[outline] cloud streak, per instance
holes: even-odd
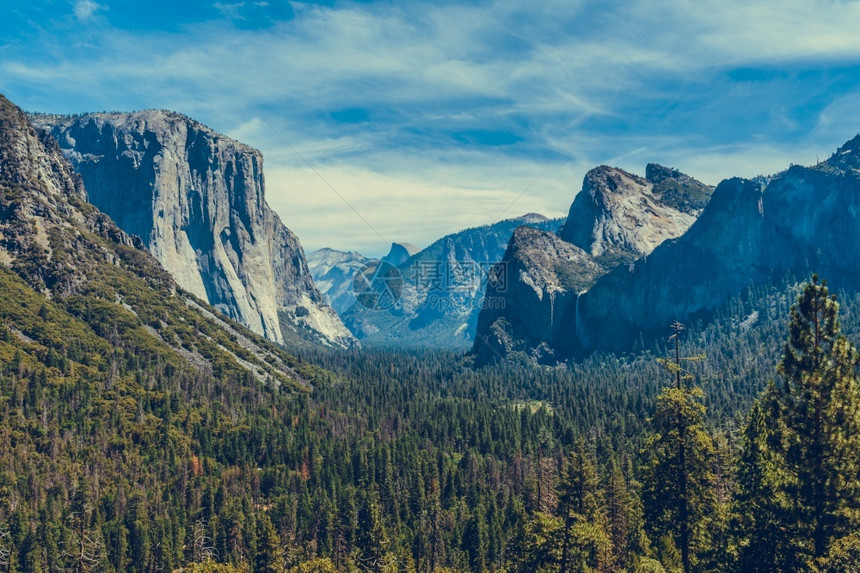
[[[28,109],[63,112],[158,107],[177,109],[265,152],[270,200],[307,245],[383,250],[380,238],[364,237],[364,223],[344,205],[324,200],[302,164],[265,125],[269,123],[342,193],[354,195],[368,221],[379,215],[387,239],[427,243],[456,227],[486,223],[549,164],[554,165],[508,214],[532,210],[565,213],[586,169],[603,162],[642,172],[646,160],[669,163],[714,184],[722,177],[771,171],[808,156],[827,152],[860,129],[854,104],[860,96],[860,36],[852,29],[860,14],[860,3],[831,1],[637,0],[632,2],[550,1],[526,8],[512,0],[476,3],[337,3],[329,7],[293,2],[288,15],[262,3],[223,3],[206,17],[180,27],[134,29],[113,24],[131,8],[112,5],[110,12],[89,0],[74,4],[73,18],[88,23],[85,34],[60,17],[39,27],[18,25],[16,41],[0,47],[0,89]],[[450,210],[437,209],[440,198]]]
[[[102,6],[92,0],[79,0],[75,3],[74,10],[74,14],[78,21],[85,23],[96,14],[99,10],[103,8]]]

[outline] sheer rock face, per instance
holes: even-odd
[[[131,113],[92,114],[74,117],[34,115],[33,122],[52,134],[83,179],[91,202],[114,219],[125,232],[139,237],[181,286],[258,333],[276,342],[308,339],[330,345],[345,346],[354,340],[313,284],[298,238],[286,228],[265,201],[262,154],[258,151],[222,135],[178,113],[156,110]]]
[[[484,299],[488,271],[501,260],[511,236],[517,227],[528,226],[543,230],[556,230],[561,222],[557,219],[551,220],[539,214],[530,213],[523,216],[504,220],[488,225],[463,230],[441,238],[425,248],[404,259],[404,244],[393,244],[389,254],[382,260],[398,262],[397,271],[402,279],[401,291],[395,306],[384,309],[370,309],[356,303],[340,315],[362,344],[407,347],[431,347],[454,349],[466,349],[473,343],[479,314],[491,302]]]
[[[679,236],[685,232],[695,220],[704,205],[698,199],[703,196],[706,202],[713,189],[675,170],[650,163],[646,169],[646,179],[617,168],[601,166],[590,171],[585,177],[582,189],[573,202],[566,222],[559,232],[560,238],[581,248],[603,264],[610,266],[623,262],[629,262],[646,255],[665,240]]]
[[[474,348],[478,363],[490,362],[516,351],[522,351],[542,362],[551,360],[553,351],[549,344],[552,340],[557,318],[570,299],[589,287],[603,270],[590,255],[578,247],[563,240],[555,233],[520,226],[514,232],[502,262],[494,267],[485,295],[486,305],[479,315]]]
[[[748,180],[735,178],[721,182],[701,216],[683,237],[660,246],[646,259],[639,260],[630,268],[619,268],[600,279],[589,292],[582,296],[578,324],[587,337],[571,333],[557,345],[564,354],[572,355],[593,350],[630,349],[641,332],[646,338],[665,331],[665,326],[675,319],[686,321],[708,318],[722,305],[751,286],[792,275],[801,281],[815,271],[836,287],[851,290],[860,288],[860,171],[860,140],[860,135],[844,145],[828,160],[812,167],[795,166],[769,179]]]
[[[372,260],[356,252],[344,252],[329,248],[323,248],[316,251],[309,253],[307,257],[308,265],[317,286],[325,295],[333,308],[339,315],[347,311],[356,301],[352,284],[356,273],[368,264]]]
[[[486,299],[499,301],[481,311],[473,350],[479,363],[491,361],[515,351],[521,351],[541,362],[553,362],[564,355],[558,351],[563,342],[565,352],[572,341],[577,342],[576,325],[580,323],[580,297],[594,285],[598,278],[616,268],[627,267],[636,260],[648,256],[659,244],[682,235],[694,223],[713,192],[713,188],[673,169],[650,163],[643,178],[620,169],[604,166],[593,169],[584,178],[582,190],[575,198],[566,221],[557,234],[519,229],[513,235],[498,270],[507,274],[503,290],[492,284],[488,285]]]

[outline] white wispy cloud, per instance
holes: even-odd
[[[74,6],[74,13],[79,22],[86,22],[100,10],[105,8],[92,0],[78,0]]]
[[[290,228],[299,235],[305,248],[311,250],[326,246],[355,249],[370,255],[384,255],[391,242],[406,241],[425,246],[444,235],[495,221],[502,212],[504,219],[530,212],[540,212],[553,218],[565,215],[573,195],[569,194],[563,210],[543,196],[530,194],[517,198],[521,189],[493,188],[484,181],[482,187],[450,184],[424,177],[419,172],[414,176],[399,174],[393,176],[349,165],[332,165],[323,172],[324,182],[309,168],[270,166],[266,168],[267,200],[289,224]],[[463,181],[477,176],[464,170],[461,177],[449,171],[451,181]],[[554,193],[566,193],[553,182]],[[364,221],[355,215],[353,208],[360,213]]]
[[[341,192],[355,198],[357,209],[388,239],[425,243],[457,227],[486,223],[550,164],[551,168],[517,203],[510,216],[533,210],[564,214],[588,167],[612,162],[641,173],[647,160],[668,163],[714,184],[725,176],[767,173],[833,148],[859,129],[860,78],[850,76],[860,56],[860,36],[855,31],[860,2],[827,0],[642,0],[609,2],[552,0],[527,6],[513,0],[476,3],[339,3],[332,7],[293,3],[293,18],[253,30],[234,26],[247,9],[266,10],[260,3],[221,4],[224,19],[185,26],[181,31],[130,31],[112,27],[100,4],[81,0],[73,6],[77,21],[99,21],[98,32],[81,41],[61,25],[32,33],[39,50],[5,47],[0,65],[0,88],[27,108],[60,112],[151,107],[175,108],[264,151],[271,203],[278,206],[286,223],[309,245],[380,250],[385,246],[336,196],[330,197],[280,136]]]

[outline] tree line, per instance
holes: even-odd
[[[0,571],[173,571],[408,572],[663,571],[852,571],[860,565],[860,458],[856,348],[841,332],[838,303],[815,276],[801,291],[781,325],[774,323],[784,306],[756,292],[711,326],[676,327],[668,345],[635,357],[596,356],[570,367],[542,368],[513,363],[474,370],[459,355],[440,352],[307,353],[321,372],[309,393],[240,375],[178,370],[154,353],[138,354],[120,338],[99,368],[85,367],[87,340],[69,343],[60,352],[20,345],[20,334],[5,326],[0,335]]]

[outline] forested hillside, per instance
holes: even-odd
[[[476,370],[454,353],[328,352],[302,356],[317,365],[310,390],[264,383],[249,376],[196,374],[178,369],[156,351],[147,356],[115,336],[110,348],[62,309],[5,273],[3,311],[34,333],[45,331],[43,342],[7,327],[2,333],[0,506],[3,565],[13,571],[101,571],[216,570],[215,562],[240,570],[295,571],[683,571],[677,516],[663,513],[680,494],[673,486],[672,409],[682,406],[698,453],[688,471],[698,493],[690,494],[689,571],[808,570],[819,555],[810,532],[797,530],[781,542],[796,548],[794,562],[775,568],[748,569],[751,528],[768,529],[755,502],[788,500],[789,490],[761,498],[742,488],[756,454],[748,445],[760,437],[749,433],[776,420],[773,401],[765,397],[748,426],[748,411],[756,396],[777,376],[791,305],[800,291],[787,285],[750,293],[746,301],[735,301],[715,324],[681,332],[680,356],[704,355],[704,359],[682,363],[691,376],[674,389],[673,352],[658,347],[627,358],[599,354],[571,367],[536,368],[525,360]],[[826,535],[825,549],[851,554],[853,537],[835,543],[836,530]],[[845,332],[860,332],[856,313],[842,311]],[[68,351],[44,343],[61,332]],[[842,302],[844,309],[858,308],[853,298]],[[772,472],[779,450],[768,452]],[[778,476],[767,487],[781,488]],[[771,522],[772,532],[787,529]]]

